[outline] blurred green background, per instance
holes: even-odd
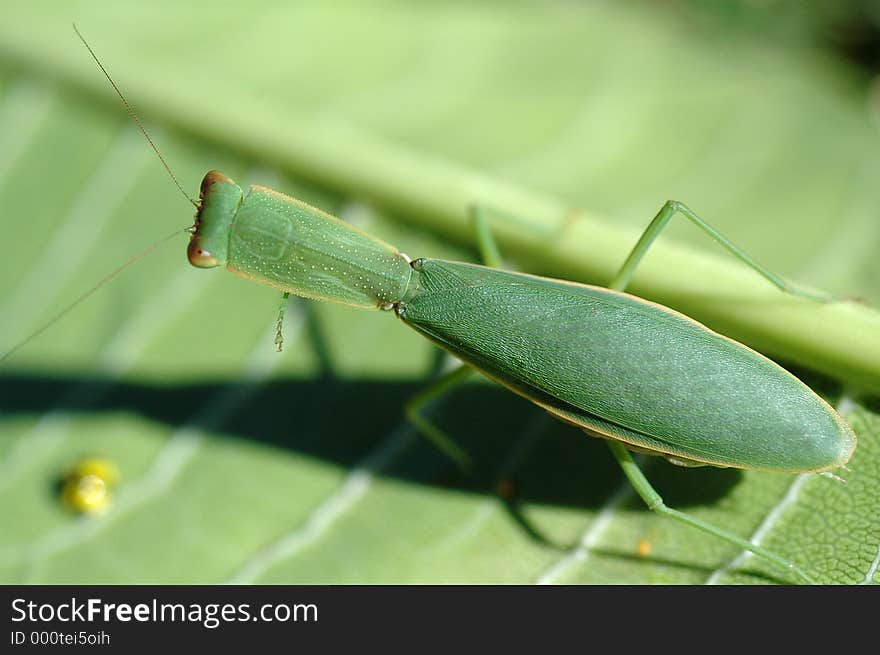
[[[184,203],[70,28],[75,20],[142,117],[183,184],[194,193],[205,171],[217,167],[241,182],[269,185],[338,214],[411,254],[475,259],[460,217],[467,202],[479,200],[522,215],[501,219],[502,244],[522,269],[602,283],[666,198],[684,200],[765,265],[799,282],[880,303],[880,93],[877,84],[880,12],[869,2],[355,2],[268,2],[229,7],[210,2],[32,2],[6,7],[0,30],[0,178],[4,253],[0,263],[0,349],[8,348],[144,245],[191,222],[192,208]],[[603,445],[486,382],[475,381],[437,406],[432,415],[472,453],[478,472],[469,478],[412,433],[400,406],[447,363],[429,344],[388,315],[298,301],[289,306],[284,354],[272,349],[278,294],[220,271],[198,271],[185,264],[183,236],[103,289],[0,367],[0,581],[46,583],[447,583],[762,583],[779,581],[779,574],[723,543],[653,516],[634,499]],[[875,583],[880,550],[880,422],[877,312],[867,307],[829,309],[791,305],[690,226],[673,225],[636,280],[636,288],[776,355],[846,415],[861,439],[845,486],[814,476],[681,468],[651,460],[646,471],[670,504],[764,543],[828,583]],[[101,517],[75,516],[57,501],[58,476],[80,456],[110,457],[122,472],[110,510]],[[572,239],[554,240],[571,223]]]

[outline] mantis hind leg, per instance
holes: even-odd
[[[621,442],[608,440],[608,444],[613,454],[636,492],[652,511],[717,537],[750,552],[759,557],[793,574],[803,582],[810,584],[817,584],[815,580],[792,562],[734,534],[679,511],[666,506],[662,498],[646,478],[626,448]]]
[[[609,285],[610,290],[625,291],[638,265],[659,234],[676,214],[684,216],[738,259],[762,276],[782,291],[792,295],[822,302],[842,300],[843,298],[822,292],[803,288],[792,283],[773,273],[758,263],[746,253],[705,221],[683,203],[671,200],[666,202],[643,233],[624,263]]]

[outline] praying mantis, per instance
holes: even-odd
[[[608,289],[502,271],[486,218],[487,208],[476,206],[471,211],[486,266],[405,256],[394,248],[290,197],[259,187],[244,190],[223,174],[210,172],[203,181],[197,221],[189,250],[191,264],[205,268],[220,265],[288,293],[388,312],[484,374],[566,422],[609,439],[611,450],[643,499],[654,509],[728,540],[792,571],[801,581],[810,581],[809,575],[788,562],[722,530],[701,523],[666,507],[635,466],[627,447],[665,456],[680,464],[699,463],[770,470],[827,471],[845,464],[856,445],[852,430],[827,404],[787,373],[750,349],[709,331],[673,311],[623,293],[642,256],[671,217],[679,212],[717,238],[722,238],[684,204],[672,202],[665,205]],[[681,423],[665,409],[644,403],[691,382],[681,371],[700,362],[732,372],[740,365],[764,380],[751,397],[742,399],[740,409],[754,409],[757,397],[793,394],[784,405],[810,407],[809,413],[794,416],[811,425],[807,450],[784,445],[772,453],[765,440],[746,440],[742,449],[723,452],[716,440],[702,440],[693,428],[693,441],[671,447],[667,443],[684,433]],[[632,395],[628,418],[580,406],[572,397],[589,378],[583,369],[563,386],[536,384],[542,373],[584,349],[571,326],[593,316],[607,317],[607,324],[595,332],[620,345],[606,348],[592,372],[640,358],[655,360],[647,370],[625,368],[591,378],[600,386],[589,388],[591,398],[606,390],[609,397],[627,398],[608,383],[614,378]],[[638,344],[658,337],[673,341],[703,338],[729,353],[737,365],[709,354],[707,360],[661,359],[665,351],[648,352]],[[408,413],[419,429],[460,465],[467,466],[467,455],[423,415],[424,402],[435,397],[430,391],[409,405]],[[742,420],[730,405],[730,390],[742,386],[742,379],[733,379],[727,392],[696,396],[697,385],[683,390],[683,396],[712,407],[709,414],[696,414],[693,423],[706,425],[708,416],[723,416],[727,424]],[[494,347],[511,357],[507,359],[473,351],[520,312],[532,326],[527,332],[520,328],[507,334],[517,341],[541,338],[518,352],[503,343]],[[650,429],[631,422],[652,412],[662,416],[663,435],[641,440]],[[758,265],[728,241],[726,247],[775,285],[785,287],[781,280]],[[553,314],[563,307],[581,302],[584,306],[562,326],[554,326]],[[454,295],[464,289],[481,289],[482,297],[463,299]],[[657,372],[683,366],[677,375],[662,381]],[[628,334],[633,317],[654,316]],[[757,433],[768,429],[753,417],[747,423]],[[466,375],[463,368],[444,380],[441,387]],[[604,398],[600,404],[609,412],[614,402]],[[623,346],[631,347],[634,354],[628,361]],[[512,313],[490,313],[501,305]],[[722,381],[726,374],[720,373],[710,381]],[[638,388],[654,384],[654,392]],[[554,344],[542,351],[540,342]],[[459,280],[444,287],[450,277]],[[556,372],[560,380],[568,373]]]

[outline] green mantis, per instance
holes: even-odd
[[[635,489],[652,510],[720,537],[794,572],[803,582],[813,580],[792,563],[719,528],[667,507],[636,465],[628,450],[662,455],[674,463],[791,472],[827,472],[845,465],[857,444],[852,428],[824,401],[784,369],[754,351],[670,309],[623,293],[640,258],[672,216],[679,212],[719,240],[729,250],[782,290],[799,295],[814,295],[791,287],[758,265],[679,202],[664,205],[608,289],[505,271],[496,267],[425,258],[412,259],[391,246],[307,204],[264,187],[254,186],[245,191],[222,173],[210,171],[202,181],[199,208],[188,252],[190,263],[201,268],[224,266],[238,275],[306,298],[389,312],[475,370],[586,433],[604,438]],[[421,406],[464,375],[464,369],[453,372],[409,406],[408,414],[424,435],[464,467],[468,459],[450,437],[420,414]],[[473,212],[484,255],[495,266],[495,247],[480,209]]]
[[[629,449],[661,455],[681,464],[702,464],[782,471],[828,471],[847,462],[855,446],[855,436],[843,420],[803,384],[758,354],[666,308],[623,293],[641,257],[667,221],[678,211],[712,234],[710,229],[682,204],[666,204],[608,289],[501,271],[483,210],[472,211],[487,266],[404,256],[393,247],[295,199],[261,187],[241,188],[225,176],[211,171],[203,181],[197,221],[189,248],[190,262],[199,267],[223,266],[254,281],[305,297],[389,313],[471,366],[452,373],[409,404],[407,413],[425,435],[464,467],[468,461],[453,440],[423,416],[424,404],[474,368],[569,424],[605,438],[637,491],[652,509],[739,545],[809,581],[809,576],[787,561],[736,536],[666,507],[631,459]],[[727,241],[722,243],[776,286],[785,285]]]

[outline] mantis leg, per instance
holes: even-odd
[[[283,324],[284,314],[290,294],[289,292],[283,292],[281,301],[279,307],[276,325],[276,335],[274,341],[278,352],[282,352],[283,348]]]
[[[492,234],[484,209],[476,205],[472,205],[468,211],[473,229],[475,233],[478,250],[484,265],[495,268],[504,268],[503,263],[499,248]]]
[[[453,388],[460,385],[474,370],[468,366],[462,365],[432,381],[430,385],[413,396],[405,405],[405,413],[410,422],[417,428],[421,435],[425,437],[441,451],[454,461],[461,470],[466,472],[472,469],[471,457],[444,431],[424,415],[423,410],[432,402]]]
[[[669,222],[674,215],[679,214],[688,219],[736,257],[782,291],[792,295],[822,302],[827,302],[843,299],[837,296],[799,287],[766,269],[701,218],[683,203],[676,201],[667,201],[660,210],[644,232],[619,271],[607,287],[619,291],[625,290],[641,260],[659,234]]]
[[[405,414],[418,431],[441,451],[452,459],[462,471],[472,470],[472,463],[468,454],[444,431],[424,415],[424,411],[428,405],[455,387],[460,385],[474,370],[468,366],[462,365],[433,381],[430,385],[411,398],[405,405]],[[501,267],[501,255],[481,208],[474,206],[469,209],[478,247],[483,262],[488,266]]]
[[[734,534],[666,506],[662,498],[652,486],[637,465],[624,445],[617,441],[609,440],[608,444],[614,456],[637,493],[652,511],[713,535],[752,553],[769,562],[789,571],[808,584],[817,584],[816,581],[793,563],[773,553]]]

